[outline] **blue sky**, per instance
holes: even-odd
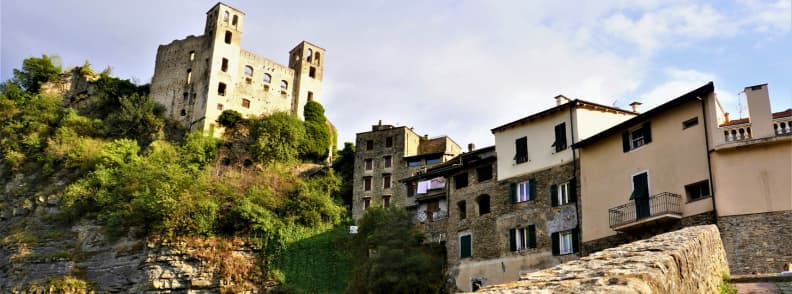
[[[489,129],[552,106],[558,94],[626,108],[631,101],[642,101],[644,111],[712,80],[724,105],[737,117],[743,87],[768,82],[774,112],[792,107],[792,0],[680,1],[629,1],[625,0],[579,1],[252,1],[234,0],[224,2],[246,12],[242,44],[245,49],[286,64],[289,50],[303,39],[327,48],[322,102],[340,133],[339,141],[354,141],[354,133],[368,131],[375,122],[412,126],[420,133],[450,136],[462,145],[474,141],[479,147],[494,143]],[[142,83],[151,82],[157,45],[202,33],[206,12],[216,1],[65,1],[3,0],[0,4],[0,78],[8,80],[24,58],[44,54],[59,54],[65,66],[82,64],[87,58],[96,70],[111,66],[113,74]]]

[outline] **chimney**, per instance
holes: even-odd
[[[424,136],[424,140],[428,140],[429,138],[428,134],[425,134]]]
[[[729,116],[729,112],[724,112],[723,115],[725,122],[724,120],[724,124],[728,124],[730,121]]]
[[[475,144],[473,143],[469,143],[468,146],[468,152],[473,152],[471,151],[475,150]]]
[[[559,95],[555,96],[555,97],[557,105],[558,106],[571,101],[572,100],[568,98],[563,95]]]
[[[747,101],[749,122],[751,123],[751,134],[752,138],[760,138],[771,137],[775,135],[772,124],[772,114],[770,104],[768,85],[766,84],[762,84],[743,88]]]
[[[378,126],[382,126],[382,120],[379,120],[378,122]]]
[[[642,103],[637,101],[635,101],[629,104],[631,107],[633,112],[639,113],[639,106],[643,104]]]

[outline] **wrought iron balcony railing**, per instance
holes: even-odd
[[[621,227],[625,225],[638,222],[644,219],[665,215],[670,215],[681,216],[682,212],[681,205],[681,196],[677,194],[667,192],[663,192],[652,196],[647,199],[632,200],[625,204],[609,209],[609,223],[611,228]]]

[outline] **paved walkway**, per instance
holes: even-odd
[[[792,282],[775,283],[767,282],[759,282],[755,283],[741,283],[735,284],[738,294],[792,294]]]

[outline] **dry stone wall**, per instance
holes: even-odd
[[[523,275],[519,281],[485,288],[480,292],[487,293],[717,293],[723,275],[729,272],[728,262],[718,228],[714,225],[706,225],[686,228],[606,250],[542,271]]]
[[[732,274],[775,273],[783,271],[785,264],[792,262],[792,251],[790,247],[792,240],[792,211],[780,211],[776,212],[718,217],[718,226],[721,231],[723,243],[727,250]]]

